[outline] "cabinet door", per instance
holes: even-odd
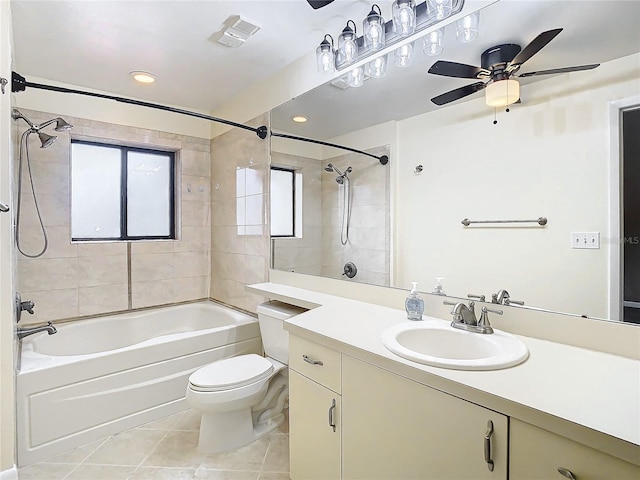
[[[417,383],[347,356],[343,355],[343,426],[343,476],[345,480],[360,479],[454,479],[458,480],[507,479],[508,418],[502,415]],[[485,437],[489,420],[493,425],[487,453],[493,463],[491,471],[485,459]]]
[[[560,480],[568,478],[572,475],[578,480],[614,479],[619,480],[640,480],[640,467],[631,464],[604,453],[513,418],[510,428],[510,479],[515,480]],[[562,469],[566,472],[562,475],[558,469]]]
[[[290,400],[289,414],[290,418],[290,473],[293,480],[320,479],[325,480],[340,479],[340,471],[341,399],[339,395],[317,383],[290,369],[289,376]]]

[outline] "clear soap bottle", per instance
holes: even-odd
[[[417,282],[412,282],[412,289],[410,293],[405,302],[405,307],[407,314],[407,318],[410,320],[422,320],[422,316],[424,311],[424,300],[418,295],[417,286]]]

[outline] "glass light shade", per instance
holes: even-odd
[[[424,38],[423,45],[423,49],[425,54],[429,56],[434,56],[438,55],[442,52],[443,48],[443,42],[444,28],[441,28],[431,32]]]
[[[335,58],[334,51],[330,43],[325,40],[316,48],[317,68],[319,73],[326,74],[333,73],[335,70]]]
[[[347,82],[350,87],[354,87],[356,88],[362,86],[364,82],[364,66],[359,66],[361,67],[354,68],[347,73]]]
[[[376,51],[382,49],[385,45],[385,23],[378,6],[374,4],[374,6],[369,14],[363,21],[363,27],[364,45],[372,51]],[[378,12],[374,9],[378,7]]]
[[[460,19],[456,23],[456,36],[459,41],[463,43],[468,43],[474,40],[478,37],[479,31],[479,12],[475,12]]]
[[[404,68],[405,67],[409,67],[412,63],[413,58],[413,54],[414,42],[409,43],[398,47],[394,52],[394,64],[398,67]]]
[[[446,18],[451,15],[453,7],[453,0],[427,0],[427,12],[430,17],[434,17],[439,20]]]
[[[385,76],[386,71],[387,59],[387,55],[383,55],[385,56],[378,57],[374,59],[367,63],[367,73],[370,77],[375,78],[381,78]]]
[[[340,65],[348,65],[354,63],[358,57],[358,45],[356,40],[355,25],[353,29],[348,25],[352,23],[351,19],[338,37],[337,64]]]
[[[485,98],[487,106],[496,107],[503,107],[517,102],[520,96],[520,90],[518,81],[510,79],[502,80],[492,82],[487,85],[485,89]]]
[[[416,28],[416,13],[415,8],[416,8],[414,0],[395,0],[392,6],[392,11],[393,19],[392,17],[394,32],[400,37],[405,37],[414,33]]]

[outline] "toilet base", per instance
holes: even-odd
[[[282,413],[254,427],[250,408],[220,414],[202,413],[198,449],[201,453],[218,453],[242,447],[256,440],[278,428],[284,421],[285,417]]]

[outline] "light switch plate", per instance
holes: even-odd
[[[576,249],[600,249],[600,232],[571,232],[571,248]]]

